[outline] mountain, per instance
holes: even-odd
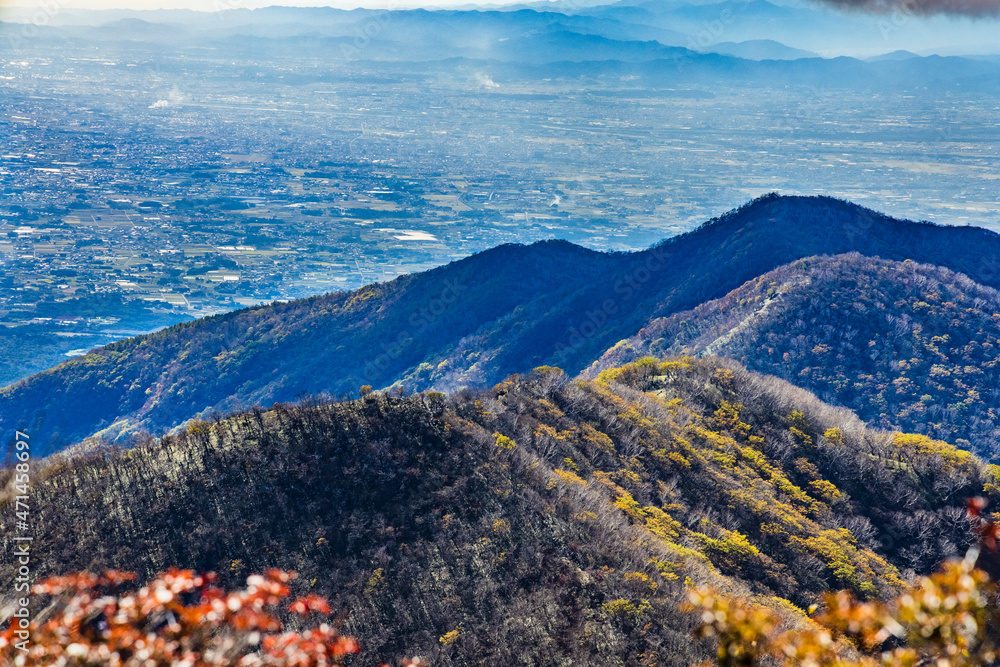
[[[106,40],[154,42],[158,42],[166,44],[175,43],[190,36],[189,32],[182,27],[167,23],[153,22],[137,18],[127,18],[93,27],[87,28],[86,33],[88,37]]]
[[[150,48],[203,57],[205,49],[223,49],[237,56],[276,58],[299,54],[302,47],[326,59],[418,63],[456,59],[520,63],[521,77],[530,72],[529,65],[580,62],[659,62],[662,70],[676,69],[676,58],[702,63],[704,71],[679,80],[704,83],[704,76],[717,76],[726,81],[739,80],[739,69],[748,67],[754,80],[773,85],[776,77],[807,86],[821,79],[827,87],[858,86],[875,90],[945,87],[966,93],[977,79],[983,89],[995,92],[996,66],[986,71],[972,58],[954,58],[947,62],[956,80],[941,76],[939,65],[922,58],[901,58],[909,50],[956,56],[995,56],[997,21],[985,19],[975,22],[917,18],[900,31],[895,24],[810,3],[773,3],[762,0],[667,2],[641,0],[610,3],[534,3],[526,5],[429,10],[338,9],[330,7],[294,7],[236,8],[213,12],[182,10],[65,10],[35,28],[32,40],[17,39],[17,22],[37,22],[26,8],[11,8],[3,18],[11,22],[11,49],[33,49],[92,48],[113,41],[138,49],[145,42]],[[753,62],[801,59],[814,52],[834,61],[838,55],[871,60],[866,62],[812,64],[811,73],[802,68],[756,68]],[[914,62],[893,74],[881,66],[888,51],[889,62]],[[584,37],[604,38],[588,56]],[[725,60],[703,59],[704,53],[727,54]],[[657,49],[684,48],[665,57]],[[852,76],[847,68],[863,74]]]
[[[870,431],[849,412],[831,407],[776,378],[757,376],[728,361],[673,358],[612,369],[595,381],[573,381],[551,367],[511,377],[488,391],[399,397],[374,392],[352,402],[283,405],[190,425],[184,432],[129,449],[61,455],[33,468],[30,498],[35,576],[109,567],[137,571],[142,579],[170,566],[218,572],[224,585],[236,585],[249,573],[275,567],[298,571],[300,592],[324,594],[342,614],[342,632],[359,637],[366,652],[357,664],[373,665],[416,653],[439,665],[579,664],[690,665],[709,657],[712,645],[691,637],[697,620],[679,610],[686,584],[710,584],[777,609],[792,626],[805,622],[802,610],[826,590],[846,587],[864,598],[891,597],[910,574],[928,572],[943,558],[964,553],[973,538],[962,508],[966,497],[984,493],[997,500],[996,477],[971,455],[925,437]],[[0,498],[1,523],[14,520],[10,491]],[[17,563],[0,562],[0,581],[13,586]],[[5,524],[0,539],[10,549],[14,533]],[[11,468],[0,472],[1,488],[10,489]]]
[[[778,4],[759,0],[729,0],[702,2],[664,2],[660,0],[624,0],[607,5],[577,9],[576,13],[666,28],[689,35],[688,41],[677,45],[693,48],[710,48],[712,44],[723,41],[772,40],[794,47],[818,52],[824,55],[850,55],[856,57],[868,57],[895,50],[932,51],[941,54],[990,54],[996,52],[996,34],[999,23],[994,19],[971,21],[937,18],[910,17],[904,31],[890,18],[872,16],[863,12],[844,12],[820,3],[804,2]]]
[[[487,50],[471,51],[465,49],[464,54],[469,57],[524,62],[546,63],[560,61],[590,62],[595,61],[647,62],[651,60],[690,57],[691,52],[683,48],[665,46],[655,41],[619,41],[596,35],[580,33],[568,30],[549,29],[541,33],[525,35],[499,41]]]
[[[875,259],[856,254],[825,258],[808,258],[760,276],[725,296],[688,311],[653,321],[636,335],[610,349],[588,374],[645,356],[671,353],[725,355],[738,360],[754,370],[782,377],[816,393],[821,399],[853,409],[867,422],[886,428],[912,431],[958,443],[986,457],[1000,458],[1000,417],[997,413],[1000,379],[996,350],[1000,349],[1000,293],[972,282],[968,277],[940,267]]]
[[[810,51],[792,48],[773,40],[750,40],[742,42],[725,42],[714,44],[706,49],[712,52],[722,55],[727,55],[750,60],[793,60],[803,58],[819,58],[817,54]]]
[[[654,88],[717,84],[761,87],[813,86],[821,80],[826,88],[885,93],[930,89],[943,93],[991,95],[1000,91],[998,62],[980,58],[936,57],[863,61],[852,57],[806,57],[816,53],[827,56],[848,53],[872,57],[871,44],[880,44],[883,50],[910,45],[887,40],[874,23],[808,6],[788,7],[757,0],[749,2],[729,0],[719,3],[644,3],[639,7],[616,5],[561,11],[515,8],[500,11],[394,10],[277,7],[211,12],[169,11],[74,12],[34,31],[32,40],[20,39],[12,28],[11,53],[33,58],[34,50],[90,51],[111,41],[164,54],[163,67],[178,54],[201,60],[209,53],[224,52],[234,57],[274,59],[296,57],[306,50],[323,60],[390,63],[414,76],[442,75],[452,77],[463,69],[489,67],[506,83],[585,78],[589,81],[626,77],[631,86]],[[336,69],[298,76],[258,73],[258,83],[273,75],[283,84],[329,79]],[[840,35],[856,35],[850,44],[828,42],[831,20],[840,24]],[[993,39],[987,29],[982,40]],[[962,53],[952,47],[941,52]]]
[[[918,54],[904,50],[898,50],[892,52],[877,56],[872,57],[868,59],[869,62],[888,61],[897,61],[908,60],[921,57]]]
[[[616,3],[608,6],[588,9],[581,12],[604,18],[643,23],[687,33],[690,43],[726,41],[742,41],[760,39],[772,40],[802,48],[806,47],[841,52],[846,48],[856,48],[865,34],[878,34],[874,27],[852,15],[826,11],[817,7],[788,7],[760,0],[724,0],[720,2],[696,3],[677,2],[665,3],[651,0],[635,3]],[[710,47],[710,43],[703,43],[702,47]],[[847,34],[858,38],[844,38]]]
[[[90,48],[114,40],[138,48],[167,49],[204,57],[205,49],[220,49],[249,57],[281,58],[300,53],[302,48],[331,60],[372,60],[413,64],[434,61],[454,67],[460,61],[518,64],[518,76],[533,76],[530,65],[570,63],[630,64],[626,76],[643,76],[642,63],[656,70],[658,85],[715,80],[813,85],[820,78],[829,87],[899,90],[934,86],[966,91],[995,90],[997,63],[969,58],[948,58],[943,63],[930,58],[856,60],[852,58],[817,58],[812,54],[873,56],[872,43],[887,49],[914,48],[910,33],[884,33],[876,22],[811,6],[790,7],[759,1],[728,0],[709,3],[651,3],[564,8],[554,6],[512,7],[499,10],[344,10],[327,7],[274,7],[213,12],[116,10],[102,11],[67,11],[45,26],[39,26],[32,40],[13,39],[11,49],[54,48]],[[932,34],[955,46],[938,49],[942,54],[964,53],[959,47],[973,40],[991,43],[990,21],[974,26],[933,26]],[[804,58],[815,62],[789,65]],[[550,69],[543,79],[559,72]]]
[[[764,273],[807,256],[853,252],[900,261],[907,259],[947,267],[985,286],[1000,286],[1000,235],[974,227],[948,227],[897,220],[846,202],[830,199],[769,195],[650,249],[633,253],[598,253],[559,240],[527,246],[505,245],[440,268],[351,292],[238,311],[117,343],[0,390],[0,429],[32,431],[40,453],[49,453],[117,423],[111,435],[138,427],[158,432],[198,415],[291,399],[302,393],[343,394],[366,384],[378,388],[400,383],[412,389],[489,386],[511,373],[543,365],[556,365],[575,375],[619,341],[632,336],[654,319],[690,309],[723,295]]]

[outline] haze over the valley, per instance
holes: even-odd
[[[1000,4],[995,0],[775,0],[773,5],[807,23],[822,22],[825,39],[817,42],[809,29],[796,37],[794,32],[783,36],[799,42],[791,45],[829,57],[839,56],[868,57],[904,50],[924,55],[994,55],[998,53],[996,35],[1000,33]],[[606,11],[602,7],[622,9],[643,7],[644,2],[629,0],[609,4],[598,0],[560,0],[525,2],[516,0],[476,3],[465,0],[275,0],[16,0],[0,3],[0,20],[36,23],[40,25],[58,23],[75,10],[187,10],[216,13],[278,6],[299,7],[365,8],[382,11],[414,9],[483,10],[513,11],[522,8],[571,14],[600,14]],[[708,0],[695,0],[690,4],[698,7],[700,23],[683,30],[691,43],[704,48],[728,42],[770,38],[767,26],[755,16],[757,8],[769,4],[760,0],[735,0],[719,3]],[[679,0],[655,3],[659,8],[683,7],[686,3]]]

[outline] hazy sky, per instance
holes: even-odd
[[[473,4],[468,0],[314,0],[111,0],[16,0],[12,2],[0,0],[0,8],[10,7],[31,8],[50,12],[58,8],[74,8],[103,9],[118,8],[141,9],[181,8],[208,11],[232,8],[253,8],[278,5],[301,6],[330,6],[344,8],[352,8],[360,6],[373,8],[435,6],[459,6]],[[512,4],[524,0],[489,0],[489,4]]]
[[[206,11],[235,8],[255,8],[276,5],[301,6],[330,6],[344,8],[352,8],[361,6],[373,8],[450,7],[475,5],[479,4],[492,5],[515,4],[531,0],[0,0],[0,10],[13,7],[35,9],[51,14],[65,8],[109,9],[113,8],[142,9],[184,8]],[[812,0],[816,3],[823,3],[840,8],[869,9],[889,13],[899,10],[900,5],[906,15],[918,14],[951,13],[959,15],[1000,16],[1000,0]],[[803,0],[770,0],[779,4],[800,4]],[[604,4],[593,0],[582,0],[581,4]]]

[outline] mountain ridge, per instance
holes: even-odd
[[[807,258],[764,274],[722,297],[702,304],[694,309],[653,320],[635,336],[620,342],[584,373],[592,378],[601,370],[648,355],[679,354],[730,356],[758,372],[774,374],[817,393],[823,400],[855,409],[864,420],[884,428],[908,430],[957,443],[983,456],[997,459],[1000,430],[993,407],[998,397],[995,351],[1000,343],[1000,293],[943,267],[870,258],[855,254]]]
[[[688,665],[709,657],[712,647],[691,637],[697,620],[680,609],[688,584],[711,584],[777,610],[790,626],[808,622],[803,611],[826,590],[845,588],[866,599],[891,598],[913,574],[931,572],[942,559],[962,554],[974,538],[963,508],[966,497],[982,493],[999,500],[996,475],[971,455],[927,438],[872,431],[848,411],[823,404],[807,392],[776,378],[756,375],[727,360],[674,357],[626,365],[594,381],[572,380],[556,369],[540,368],[480,392],[402,397],[372,392],[351,402],[308,401],[191,423],[183,432],[128,448],[57,456],[35,467],[28,501],[34,514],[32,556],[39,576],[111,568],[137,571],[143,580],[169,565],[216,572],[225,585],[271,567],[299,571],[302,591],[323,594],[341,612],[344,632],[359,637],[366,649],[357,665],[418,653],[441,665],[529,663],[646,664],[654,652],[662,665]],[[0,471],[0,509],[14,503],[10,468]],[[17,563],[1,562],[0,582],[14,581]],[[0,542],[11,543],[13,531],[3,530]]]
[[[848,82],[853,86],[906,88],[915,85],[953,86],[949,72],[968,86],[972,75],[981,79],[995,75],[997,66],[987,60],[952,58],[947,68],[929,58],[887,61],[868,53],[870,39],[848,40],[839,50],[834,44],[804,50],[803,30],[820,45],[832,16],[819,10],[786,7],[764,2],[727,2],[655,8],[654,13],[634,7],[605,6],[583,11],[558,11],[558,7],[522,8],[483,11],[403,9],[386,12],[371,9],[291,8],[234,9],[211,15],[190,11],[69,11],[37,29],[36,40],[49,40],[62,46],[85,45],[97,35],[115,34],[116,39],[181,49],[220,48],[286,55],[302,40],[330,59],[424,62],[464,58],[469,61],[516,65],[521,77],[537,64],[624,62],[638,75],[651,68],[674,81],[687,81],[714,75],[728,80],[743,75],[762,81],[779,75],[786,80],[811,84],[821,72],[830,88]],[[834,19],[853,28],[875,29],[842,14]],[[830,56],[849,53],[860,57],[851,59],[808,57],[814,50]],[[357,35],[366,34],[365,49],[356,48]],[[366,35],[371,24],[380,25],[376,34]],[[726,52],[722,60],[707,56]],[[707,24],[724,26],[707,30]]]
[[[839,200],[768,195],[712,220],[695,230],[636,253],[599,253],[564,242],[502,247],[429,271],[349,292],[243,311],[112,345],[0,390],[0,427],[34,431],[43,451],[51,452],[119,422],[118,432],[144,428],[157,432],[197,416],[290,399],[299,394],[356,392],[360,386],[456,389],[465,386],[490,386],[510,373],[544,365],[560,366],[575,375],[617,342],[635,334],[652,319],[680,312],[723,295],[766,272],[812,254],[854,252],[899,260],[908,259],[949,267],[984,285],[1000,286],[1000,236],[987,230],[907,222]]]

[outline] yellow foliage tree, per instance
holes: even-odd
[[[747,667],[766,664],[787,667],[917,667],[925,664],[940,667],[976,667],[1000,663],[1000,611],[996,578],[1000,555],[1000,527],[990,522],[979,522],[980,547],[972,549],[964,560],[949,561],[935,574],[918,579],[914,585],[893,600],[861,602],[845,591],[825,595],[822,613],[791,628],[778,611],[744,598],[722,595],[707,586],[690,591],[687,609],[700,615],[699,636],[717,639],[717,664],[723,667]],[[969,504],[970,514],[978,519],[986,503],[978,498]],[[993,570],[992,576],[976,564]]]

